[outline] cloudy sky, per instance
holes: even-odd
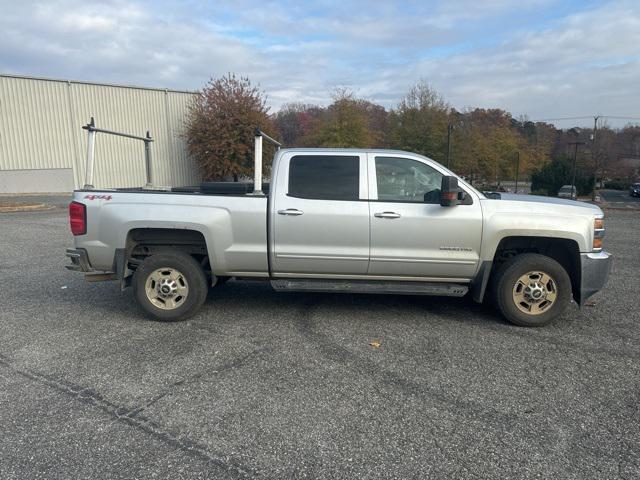
[[[396,2],[316,0],[312,1],[206,0],[109,0],[97,2],[85,0],[0,1],[0,73],[8,73],[180,89],[200,89],[209,78],[232,72],[247,76],[267,92],[273,110],[290,101],[327,104],[334,86],[351,87],[360,96],[391,108],[417,79],[428,80],[455,107],[498,107],[534,120],[601,114],[640,118],[640,0],[604,1],[582,0],[443,0]],[[628,120],[608,119],[612,126],[623,126]],[[591,124],[588,119],[556,124]]]

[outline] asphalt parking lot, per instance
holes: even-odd
[[[625,191],[618,190],[601,190],[600,194],[603,200],[609,207],[620,208],[640,208],[640,198],[636,197],[631,197],[626,189]]]
[[[112,283],[85,284],[82,275],[65,270],[64,249],[72,244],[65,210],[0,215],[0,326],[0,478],[217,478],[557,478],[640,478],[640,255],[640,214],[636,211],[608,211],[606,246],[617,258],[608,287],[580,312],[574,304],[558,323],[542,329],[522,329],[507,324],[491,309],[468,300],[419,297],[276,293],[260,283],[230,282],[213,291],[202,312],[185,323],[165,324],[149,321],[140,314],[129,291],[122,292]]]

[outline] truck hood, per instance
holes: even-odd
[[[527,202],[561,205],[573,207],[580,207],[593,211],[590,213],[601,213],[601,209],[596,205],[590,203],[554,197],[539,196],[533,195],[510,194],[506,193],[500,193],[498,198],[494,197],[493,198],[510,201]]]

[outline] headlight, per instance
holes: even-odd
[[[603,244],[603,240],[605,233],[604,222],[604,218],[596,218],[594,221],[594,233],[593,246],[593,250],[602,250]]]

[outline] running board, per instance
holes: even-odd
[[[461,297],[468,293],[468,286],[454,283],[401,282],[395,281],[338,280],[310,279],[278,279],[270,281],[272,287],[278,291],[296,291],[319,292],[350,293],[390,294],[409,295],[427,295]]]

